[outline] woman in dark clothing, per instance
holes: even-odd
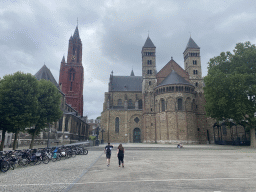
[[[121,143],[118,147],[117,151],[117,155],[119,163],[119,168],[122,162],[122,166],[124,169],[124,160],[123,162],[124,156],[124,149],[122,145]]]

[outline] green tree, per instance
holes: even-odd
[[[34,129],[31,129],[27,130],[30,135],[31,133],[32,137],[31,143],[30,145],[30,149],[32,149],[35,136],[37,135],[45,128],[50,124],[56,121],[61,117],[62,113],[61,108],[60,110],[61,99],[61,95],[56,87],[52,82],[43,79],[39,81],[39,88],[38,105],[37,116],[39,117],[36,123],[35,124]]]
[[[256,47],[249,42],[239,43],[235,47],[233,55],[231,52],[222,53],[218,56],[210,59],[208,67],[208,75],[204,79],[205,84],[204,91],[206,102],[205,108],[207,116],[210,116],[218,121],[222,120],[233,119],[236,123],[247,127],[250,131],[251,146],[256,148],[255,135],[255,126],[256,120],[255,116],[256,108],[256,98],[255,100],[256,92]]]
[[[20,131],[24,131],[26,127],[29,127],[34,124],[38,118],[36,113],[38,106],[38,81],[35,77],[30,74],[25,74],[20,72],[16,72],[16,73],[12,75],[8,75],[4,76],[0,83],[0,127],[2,131],[2,141],[1,145],[0,150],[3,150],[3,148],[5,137],[5,133],[6,131],[15,133],[15,137],[13,147],[14,151],[16,148],[17,136]]]

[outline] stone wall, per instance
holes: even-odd
[[[103,134],[103,139],[108,142],[118,142],[120,143],[133,142],[133,132],[134,128],[139,128],[141,131],[142,127],[142,111],[140,110],[107,110],[102,113],[101,123],[101,127],[106,131]],[[117,116],[119,119],[119,132],[116,132],[115,125],[116,120]],[[100,139],[102,139],[100,133],[99,138]],[[138,118],[135,120],[133,119]]]

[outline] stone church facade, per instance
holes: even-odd
[[[122,143],[129,142],[162,143],[212,143],[214,142],[213,129],[213,120],[207,118],[205,113],[204,106],[205,101],[203,91],[203,82],[201,64],[200,48],[190,36],[190,38],[183,53],[184,61],[184,69],[172,59],[158,72],[156,70],[156,48],[149,36],[142,48],[142,76],[135,76],[133,70],[129,76],[115,76],[111,72],[109,83],[109,89],[105,96],[101,118],[101,127],[105,130],[103,139],[112,142],[118,142]]]

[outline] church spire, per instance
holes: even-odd
[[[79,33],[78,26],[77,26],[74,33],[73,38],[76,39],[80,39]]]
[[[69,46],[67,58],[67,63],[75,63],[79,65],[82,65],[82,42],[80,38],[79,33],[78,26],[76,26],[76,28],[72,37],[72,34],[69,41]]]
[[[129,76],[135,76],[132,68],[131,75]]]
[[[151,40],[149,36],[148,36],[144,45],[143,48],[157,48],[155,46]]]
[[[189,39],[189,40],[185,49],[186,51],[186,49],[191,48],[200,49],[200,48],[194,41],[191,37],[191,35]]]
[[[64,63],[65,63],[65,59],[64,54],[61,62]]]

